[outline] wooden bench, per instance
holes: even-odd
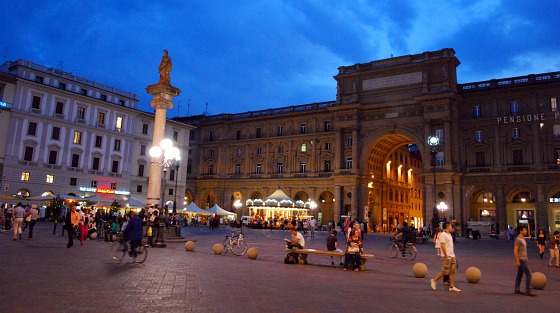
[[[329,251],[320,250],[312,249],[296,249],[298,248],[290,249],[287,248],[285,251],[299,254],[304,264],[307,264],[307,256],[311,254],[316,255],[328,256],[333,257],[339,257],[341,258],[345,256],[345,252]],[[373,254],[362,253],[360,257],[360,271],[365,271],[365,264],[367,259],[374,258]]]

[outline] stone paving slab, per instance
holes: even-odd
[[[535,242],[528,241],[530,267],[533,272],[542,272],[548,277],[548,284],[544,290],[536,290],[538,297],[534,298],[512,294],[516,270],[512,252],[513,243],[505,240],[468,240],[459,238],[456,243],[456,251],[460,266],[456,284],[463,292],[452,293],[444,289],[440,282],[437,292],[430,289],[429,278],[436,275],[441,265],[432,243],[418,244],[418,260],[388,259],[385,254],[388,236],[367,234],[364,251],[377,255],[374,259],[367,261],[365,272],[343,272],[339,267],[330,267],[330,257],[309,256],[310,265],[283,265],[285,253],[283,239],[289,232],[262,230],[243,230],[249,247],[257,247],[260,255],[254,260],[229,254],[216,256],[212,252],[212,245],[223,240],[231,229],[223,228],[213,231],[206,228],[183,228],[183,237],[197,241],[195,251],[187,253],[182,243],[170,243],[163,249],[148,248],[148,260],[143,264],[117,263],[109,257],[109,244],[99,240],[89,240],[81,247],[78,240],[70,250],[66,248],[67,237],[52,236],[52,224],[40,221],[35,228],[33,241],[24,240],[12,241],[11,233],[0,229],[0,312],[263,312],[403,312],[486,312],[490,310],[500,312],[560,312],[559,292],[560,280],[560,269],[548,267],[548,251],[545,260],[539,260]],[[482,269],[482,280],[477,284],[468,284],[463,273],[470,265]],[[306,237],[306,248],[325,249],[326,232],[320,232],[313,238]],[[414,262],[424,262],[429,268],[428,278],[414,278],[411,272]]]

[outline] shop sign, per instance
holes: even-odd
[[[102,188],[88,187],[80,187],[79,190],[83,192],[92,192],[106,194],[126,195],[130,195],[130,191],[120,190],[115,190]]]

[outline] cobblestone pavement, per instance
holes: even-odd
[[[183,228],[183,236],[196,241],[195,252],[185,252],[183,243],[169,243],[165,249],[149,248],[148,260],[143,264],[117,263],[109,257],[109,244],[99,240],[87,240],[82,247],[77,240],[72,248],[66,249],[67,237],[52,235],[52,223],[39,222],[35,228],[33,241],[23,240],[13,241],[11,232],[0,229],[0,312],[263,312],[440,312],[528,312],[560,312],[559,292],[560,280],[560,269],[548,267],[548,250],[543,261],[539,259],[535,241],[528,241],[531,271],[544,273],[549,280],[545,290],[536,290],[536,298],[512,294],[516,270],[512,250],[512,241],[487,239],[477,240],[458,239],[455,248],[460,266],[455,284],[463,291],[454,294],[443,288],[440,280],[437,291],[432,291],[428,280],[439,272],[440,261],[431,242],[418,245],[418,258],[412,262],[402,259],[388,259],[384,252],[389,239],[386,235],[368,234],[365,241],[365,251],[377,255],[366,263],[366,272],[344,272],[338,267],[330,267],[330,257],[309,256],[310,265],[287,265],[282,262],[286,254],[282,238],[288,237],[288,232],[264,230],[243,230],[249,247],[258,247],[259,255],[256,260],[230,255],[213,255],[212,245],[222,241],[231,228],[223,228],[213,231],[206,228]],[[477,266],[482,271],[482,280],[477,284],[468,284],[464,275],[466,267]],[[319,232],[314,238],[306,237],[306,247],[324,249],[327,232]],[[424,262],[429,268],[428,278],[413,278],[412,267],[415,262]]]

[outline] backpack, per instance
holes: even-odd
[[[288,253],[286,257],[284,259],[284,263],[287,264],[295,264],[297,261],[294,257],[292,253]]]

